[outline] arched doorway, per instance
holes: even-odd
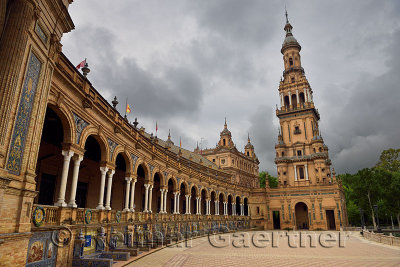
[[[210,214],[214,215],[216,214],[215,205],[216,198],[216,194],[213,190],[211,193],[210,211]]]
[[[53,205],[57,200],[57,196],[59,192],[59,188],[56,185],[60,183],[61,173],[60,171],[63,165],[62,144],[64,137],[63,125],[58,115],[51,108],[47,107],[44,122],[40,144],[36,168],[37,179],[36,184],[36,191],[40,191],[35,199],[35,203],[46,205]]]
[[[236,210],[236,215],[241,215],[241,200],[239,196],[237,196],[236,199],[236,208],[235,206]]]
[[[143,212],[144,211],[145,203],[145,186],[144,188],[146,174],[145,170],[142,164],[140,164],[137,169],[137,180],[135,186],[134,203],[135,201],[135,211]]]
[[[228,209],[228,215],[232,215],[232,197],[230,194],[228,197],[228,205],[227,203]]]
[[[244,216],[249,216],[249,212],[247,211],[249,210],[248,207],[248,199],[246,198],[244,198]]]
[[[180,188],[179,206],[179,210],[180,214],[185,214],[186,212],[186,205],[187,207],[186,198],[186,190],[185,183],[182,182]]]
[[[296,227],[298,229],[309,229],[308,210],[308,208],[306,204],[302,202],[298,202],[295,207],[295,211]]]
[[[201,210],[201,214],[205,215],[206,213],[206,190],[204,189],[202,189],[201,194],[201,202],[200,200],[201,207],[200,212]]]
[[[224,210],[224,201],[225,201],[223,193],[220,193],[219,196],[219,215],[225,215]]]
[[[168,181],[167,185],[168,187],[167,197],[166,206],[166,212],[172,214],[174,211],[174,194],[173,194],[175,190],[174,181],[171,177]]]
[[[123,209],[125,204],[126,184],[126,179],[125,181],[127,167],[127,163],[124,157],[121,153],[119,153],[116,158],[115,165],[116,165],[115,170],[112,181],[111,194],[111,208],[115,210],[121,210]]]
[[[152,197],[151,204],[152,202],[152,207],[151,209],[154,214],[154,212],[159,213],[161,210],[161,177],[159,173],[156,173],[154,176],[154,180],[152,192]]]
[[[197,212],[197,191],[195,186],[192,186],[191,191],[191,214],[196,214]]]

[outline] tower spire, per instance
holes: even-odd
[[[286,20],[286,24],[289,24],[288,15],[286,7],[286,4],[285,6],[285,12]]]
[[[226,118],[225,116],[225,121],[224,126],[225,130],[227,127],[227,123]]]

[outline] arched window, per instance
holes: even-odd
[[[288,110],[290,103],[289,98],[290,97],[286,95],[284,98],[284,105]]]
[[[291,58],[289,58],[289,65],[292,66],[293,66],[293,59]]]
[[[226,143],[226,140],[224,138],[223,140],[223,144],[225,147]]]

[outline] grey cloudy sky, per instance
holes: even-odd
[[[193,149],[203,137],[203,147],[213,147],[219,139],[225,116],[238,149],[243,150],[249,132],[261,163],[259,168],[277,174],[274,162],[274,148],[277,138],[278,121],[275,115],[275,107],[279,102],[278,87],[283,68],[282,56],[280,50],[284,37],[284,3],[280,1],[252,0],[148,0],[144,1],[134,0],[81,0],[72,2],[69,11],[77,29],[63,36],[63,51],[76,66],[82,59],[87,58],[91,69],[89,79],[97,90],[109,101],[116,95],[120,101],[119,109],[123,115],[125,96],[134,110],[128,118],[138,117],[139,123],[149,132],[155,132],[155,122],[158,121],[158,137],[165,139],[170,128],[174,142],[178,143],[181,135],[184,148]],[[381,151],[390,147],[400,147],[400,1],[348,1],[306,1],[286,1],[294,35],[302,46],[302,63],[314,93],[314,101],[321,115],[320,128],[334,165],[339,173],[355,171],[375,164]]]

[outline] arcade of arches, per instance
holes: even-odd
[[[155,244],[146,242],[157,232],[162,232],[170,240],[179,240],[186,232],[195,235],[256,227],[265,228],[337,229],[348,224],[343,191],[335,176],[329,157],[318,128],[319,114],[314,105],[311,90],[300,62],[300,46],[292,36],[290,23],[286,24],[287,38],[282,48],[285,64],[284,80],[280,84],[281,107],[277,111],[281,126],[276,147],[276,161],[279,180],[278,188],[259,188],[258,173],[259,162],[249,136],[243,153],[236,148],[226,122],[217,147],[212,149],[190,151],[174,145],[170,137],[165,141],[146,132],[136,121],[131,123],[116,110],[117,101],[112,105],[91,85],[88,65],[83,66],[81,74],[62,52],[61,36],[75,28],[67,9],[73,1],[49,0],[32,1],[12,0],[0,4],[0,82],[0,255],[12,255],[5,264],[11,266],[71,266],[73,260],[86,261],[95,253],[107,253],[114,249],[138,249],[139,243],[148,247]],[[66,246],[51,246],[52,238],[67,226],[71,231],[72,237],[64,239]],[[112,237],[114,232],[124,233],[123,244]]]

